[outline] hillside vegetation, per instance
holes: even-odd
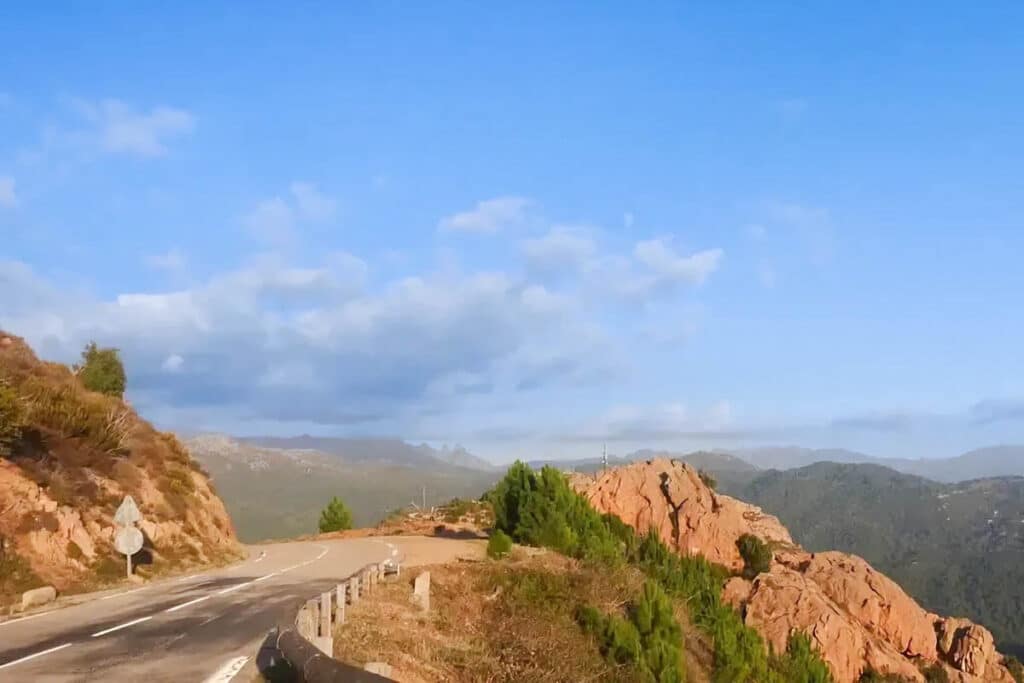
[[[801,469],[765,473],[749,485],[728,489],[728,493],[756,504],[780,518],[801,545],[812,551],[835,549],[859,555],[891,577],[924,606],[937,613],[963,615],[992,629],[1002,650],[1024,656],[1024,478],[1008,478],[941,484],[874,465],[819,463]]]
[[[116,376],[111,384],[102,371],[89,379],[106,382],[108,393],[90,391],[68,366],[40,361],[22,340],[0,332],[0,591],[6,600],[19,591],[46,582],[66,591],[121,578],[124,559],[112,549],[112,515],[126,494],[134,497],[142,512],[147,545],[137,559],[141,575],[184,564],[201,564],[226,558],[238,551],[231,522],[203,472],[175,436],[157,431],[121,399]]]
[[[745,625],[740,615],[721,600],[722,587],[730,572],[698,555],[684,557],[671,552],[653,532],[641,538],[615,515],[600,515],[585,499],[570,488],[562,472],[547,466],[537,473],[523,463],[515,463],[486,499],[494,506],[496,527],[522,543],[550,548],[589,564],[611,568],[630,566],[638,568],[651,584],[644,592],[648,603],[661,603],[661,594],[685,604],[689,621],[713,643],[713,680],[724,682],[791,683],[832,681],[830,671],[802,634],[792,634],[787,652],[771,653],[757,631]],[[624,614],[604,614],[592,606],[584,606],[580,616],[584,628],[598,637],[601,649],[613,662],[629,665],[642,679],[667,683],[683,680],[684,653],[667,649],[668,633],[682,627],[665,619],[636,618],[642,602],[633,604]],[[662,634],[644,637],[644,631],[659,628]],[[650,608],[649,613],[664,611],[660,608]]]

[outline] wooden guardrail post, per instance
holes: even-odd
[[[350,604],[355,605],[359,600],[359,589],[360,589],[358,576],[352,576],[349,580],[349,588]]]

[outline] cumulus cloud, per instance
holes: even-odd
[[[169,140],[187,135],[195,129],[196,117],[187,110],[159,105],[147,111],[139,111],[130,105],[118,99],[104,99],[98,101],[76,100],[72,103],[79,113],[92,127],[82,133],[109,153],[153,157],[165,156],[168,152],[167,144]]]
[[[290,184],[288,198],[277,196],[261,201],[241,219],[250,234],[259,241],[275,246],[283,246],[295,240],[298,226],[305,221],[314,222],[326,221],[334,216],[337,205],[336,200],[323,194],[311,183],[296,181]]]
[[[586,233],[584,229],[565,226],[555,226],[544,236],[524,241],[521,246],[527,265],[536,271],[546,273],[580,269],[593,257],[596,251],[595,243]]]
[[[15,189],[15,178],[8,176],[0,176],[0,207],[7,208],[13,208],[18,206],[19,201]]]
[[[434,274],[400,279],[372,292],[359,286],[366,265],[353,257],[335,257],[324,267],[300,268],[271,263],[255,264],[220,275],[194,287],[172,291],[124,293],[108,300],[87,299],[71,302],[23,263],[0,263],[0,287],[17,295],[0,300],[0,320],[6,328],[25,336],[46,354],[69,361],[87,340],[95,339],[121,347],[129,370],[133,399],[163,405],[204,406],[253,419],[300,420],[323,424],[349,423],[355,415],[393,415],[420,404],[446,382],[454,395],[485,391],[496,370],[534,339],[558,337],[569,328],[550,293],[500,273]]]
[[[474,208],[443,218],[439,223],[439,230],[447,232],[458,232],[482,234],[494,234],[509,226],[524,221],[526,209],[531,205],[531,201],[523,197],[505,196],[478,202]]]
[[[646,443],[687,439],[727,440],[746,437],[752,431],[732,429],[732,408],[729,402],[723,400],[696,410],[682,403],[666,403],[658,405],[644,405],[628,404],[611,407],[605,414],[591,420],[561,438],[568,441],[597,441]]]
[[[711,274],[717,270],[724,252],[719,248],[709,249],[684,256],[678,255],[664,239],[654,239],[636,243],[634,250],[634,256],[636,260],[647,267],[659,280],[669,282],[680,282],[692,284],[703,284]]]
[[[266,243],[278,245],[289,242],[294,236],[296,222],[292,208],[281,197],[276,197],[259,202],[254,209],[243,217],[243,223],[251,235],[257,239]]]

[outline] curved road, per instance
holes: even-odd
[[[251,681],[255,653],[271,628],[291,621],[302,602],[327,589],[368,563],[385,561],[402,543],[402,539],[365,539],[299,542],[251,547],[248,561],[193,576],[164,580],[141,587],[89,596],[87,601],[67,607],[0,622],[0,681],[147,681],[186,681],[229,680],[229,673],[245,667],[235,681]]]

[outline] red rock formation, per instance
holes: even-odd
[[[918,663],[941,663],[953,681],[961,683],[1013,683],[989,631],[964,619],[944,619],[925,611],[896,584],[858,557],[837,552],[807,553],[796,545],[778,519],[755,507],[708,489],[693,468],[682,462],[659,459],[609,470],[595,480],[572,479],[573,484],[599,512],[613,512],[642,534],[653,528],[668,546],[683,554],[700,554],[735,571],[743,567],[735,542],[747,532],[770,542],[776,550],[772,568],[751,582],[738,577],[726,582],[722,599],[740,609],[746,623],[759,631],[776,651],[783,651],[793,631],[807,632],[840,683],[854,683],[867,668],[923,682]]]

